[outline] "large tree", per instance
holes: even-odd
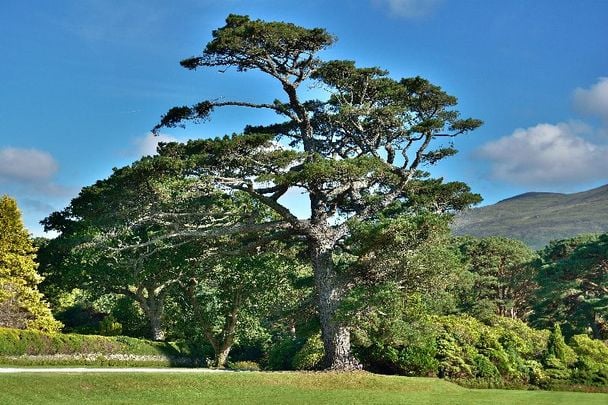
[[[214,109],[231,106],[272,110],[284,120],[271,126],[248,127],[243,135],[217,140],[192,141],[184,145],[168,145],[161,149],[161,155],[178,157],[191,163],[191,174],[211,178],[218,186],[243,191],[278,214],[279,219],[252,227],[232,227],[232,231],[251,232],[259,230],[289,232],[305,239],[314,271],[326,366],[335,369],[348,369],[358,366],[351,353],[349,328],[336,318],[335,314],[349,287],[349,280],[334,266],[334,253],[349,235],[351,222],[372,220],[397,201],[410,199],[409,185],[422,179],[421,167],[431,165],[457,152],[450,144],[442,145],[438,140],[470,132],[482,123],[476,119],[461,119],[454,107],[458,100],[423,78],[417,77],[395,80],[380,68],[359,68],[351,61],[322,61],[317,54],[334,43],[335,38],[321,28],[308,29],[288,23],[252,20],[245,16],[229,15],[224,27],[217,29],[201,55],[182,60],[181,65],[189,69],[217,67],[223,70],[233,67],[240,71],[256,70],[276,80],[283,92],[282,98],[259,103],[241,100],[207,100],[192,106],[173,107],[153,130],[184,125],[186,121],[202,121],[208,118]],[[311,217],[302,219],[279,199],[292,189],[304,190],[310,203]],[[326,90],[327,98],[322,100],[305,99],[304,82]],[[469,189],[459,183],[452,191],[465,194]],[[223,227],[223,233],[231,232],[230,227]]]
[[[28,328],[50,331],[58,331],[62,325],[53,318],[49,308],[36,286],[43,280],[36,271],[38,265],[35,261],[36,249],[26,230],[23,225],[20,212],[14,199],[5,195],[0,198],[0,326],[23,329]]]

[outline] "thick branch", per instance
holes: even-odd
[[[208,239],[238,234],[260,232],[280,230],[291,229],[292,225],[283,221],[271,221],[273,222],[255,223],[250,223],[238,225],[230,227],[215,228],[202,230],[192,229],[186,229],[157,236],[148,241],[136,244],[124,246],[119,248],[114,248],[112,251],[119,252],[141,248],[156,244],[161,241],[183,238],[188,238],[192,239],[199,238],[208,240]]]

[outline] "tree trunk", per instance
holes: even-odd
[[[220,368],[221,368],[225,367],[228,356],[231,349],[232,345],[224,345],[216,352],[215,357],[215,362],[214,366]]]
[[[150,324],[150,329],[151,339],[155,341],[165,341],[165,333],[162,327],[162,317],[164,309],[164,295],[153,296],[149,290],[148,292],[148,297],[142,297],[141,306],[149,320]]]
[[[333,265],[331,244],[317,241],[312,241],[310,248],[311,259],[314,272],[316,288],[318,295],[318,307],[325,354],[324,365],[327,369],[336,370],[351,370],[360,368],[358,363],[351,353],[350,331],[336,319],[336,312],[346,291],[344,286],[340,281]]]
[[[156,316],[150,316],[150,328],[151,336],[152,340],[157,341],[164,341],[165,339],[165,333],[161,325],[161,322],[160,315]]]

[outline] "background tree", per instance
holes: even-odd
[[[451,236],[448,226],[450,216],[424,212],[413,215],[401,215],[396,218],[384,218],[374,223],[366,222],[353,230],[353,253],[358,253],[356,286],[346,298],[341,310],[345,319],[353,328],[358,354],[368,369],[382,372],[424,375],[435,367],[433,339],[431,335],[435,328],[431,316],[455,313],[459,291],[466,288],[466,270],[451,242]]]
[[[146,158],[129,166],[115,170],[109,178],[84,188],[63,212],[55,212],[43,221],[46,230],[58,231],[61,235],[45,245],[42,266],[50,285],[60,286],[64,289],[80,288],[90,292],[96,297],[110,293],[125,295],[137,302],[149,320],[151,337],[155,340],[163,340],[165,333],[162,326],[165,299],[170,286],[178,282],[189,269],[186,258],[201,255],[201,245],[196,240],[152,243],[148,243],[156,236],[172,232],[173,227],[180,222],[196,221],[191,214],[183,214],[184,206],[201,208],[208,200],[188,199],[188,191],[193,185],[179,176],[179,170],[164,161]],[[123,249],[124,245],[143,244],[140,249]],[[155,216],[156,210],[164,211],[162,216]]]
[[[274,308],[290,295],[290,291],[293,287],[292,282],[301,271],[301,265],[284,253],[279,245],[275,243],[269,251],[248,252],[238,256],[226,257],[216,257],[210,260],[202,260],[197,266],[199,270],[184,284],[186,311],[194,321],[195,328],[200,329],[204,337],[211,345],[215,353],[214,366],[224,367],[232,348],[239,336],[243,337],[259,328],[261,319],[268,316]]]
[[[154,130],[182,125],[186,121],[203,121],[215,108],[234,106],[272,110],[287,120],[273,126],[247,128],[244,135],[220,140],[192,141],[185,145],[169,145],[161,150],[161,156],[177,156],[192,164],[191,174],[209,177],[219,186],[244,192],[273,210],[281,218],[252,228],[233,228],[243,232],[287,230],[305,239],[313,268],[327,368],[343,369],[358,367],[351,353],[349,328],[336,319],[336,312],[350,285],[347,277],[339,273],[334,264],[334,251],[349,235],[350,229],[344,218],[367,221],[396,201],[408,199],[408,187],[412,181],[421,179],[421,165],[431,165],[456,152],[450,145],[437,145],[436,139],[457,136],[477,128],[482,122],[475,119],[461,119],[453,108],[457,99],[420,77],[395,80],[380,68],[359,68],[351,61],[321,61],[316,54],[331,45],[336,39],[321,28],[308,29],[287,23],[252,20],[245,16],[229,15],[224,27],[215,30],[202,55],[184,60],[180,64],[189,69],[204,67],[235,68],[239,71],[258,70],[279,82],[285,99],[259,103],[237,100],[203,101],[191,107],[175,107],[168,111]],[[278,199],[294,187],[306,190],[312,215],[307,219],[300,219]],[[299,87],[307,81],[328,91],[328,100],[305,100]],[[284,139],[290,146],[277,143]]]
[[[36,272],[37,266],[35,259],[36,250],[23,225],[20,212],[14,199],[5,195],[0,198],[0,326],[23,329],[29,328],[47,331],[57,331],[61,328],[61,324],[54,320],[48,307],[37,287],[42,279]]]
[[[591,333],[594,338],[607,339],[608,333],[608,234],[586,235],[575,238],[553,242],[541,252],[540,268],[537,279],[540,286],[535,303],[535,311],[532,321],[536,326],[547,327],[555,323],[560,324],[568,337],[575,333]]]
[[[473,238],[466,237],[455,239],[463,258],[472,276],[472,288],[464,294],[463,310],[472,314],[486,319],[489,314],[521,319],[526,319],[531,310],[531,299],[537,287],[535,279],[537,271],[532,262],[538,257],[535,252],[522,242],[502,237]]]

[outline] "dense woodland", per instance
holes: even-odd
[[[46,230],[58,232],[56,239],[28,238],[15,201],[5,195],[0,202],[0,327],[84,334],[121,335],[182,343],[217,367],[248,360],[265,369],[363,369],[385,373],[446,377],[491,385],[608,385],[608,234],[583,236],[553,242],[536,252],[521,242],[499,237],[476,238],[451,235],[449,225],[456,212],[482,201],[466,184],[433,178],[425,169],[456,153],[451,140],[482,125],[478,119],[459,117],[456,98],[421,77],[394,79],[381,68],[361,68],[351,61],[324,61],[317,55],[336,40],[322,28],[308,29],[282,22],[265,22],[231,14],[200,55],[180,62],[187,69],[215,67],[243,72],[254,70],[277,80],[283,92],[274,100],[258,103],[241,100],[210,100],[170,109],[153,130],[209,120],[214,109],[231,107],[274,110],[281,119],[274,125],[246,127],[242,133],[220,138],[159,145],[157,155],[143,158],[84,189],[64,210],[50,214],[43,222]],[[304,219],[282,202],[286,193],[297,193],[310,202],[310,216]],[[312,85],[327,92],[326,99],[306,99],[303,88]]]

